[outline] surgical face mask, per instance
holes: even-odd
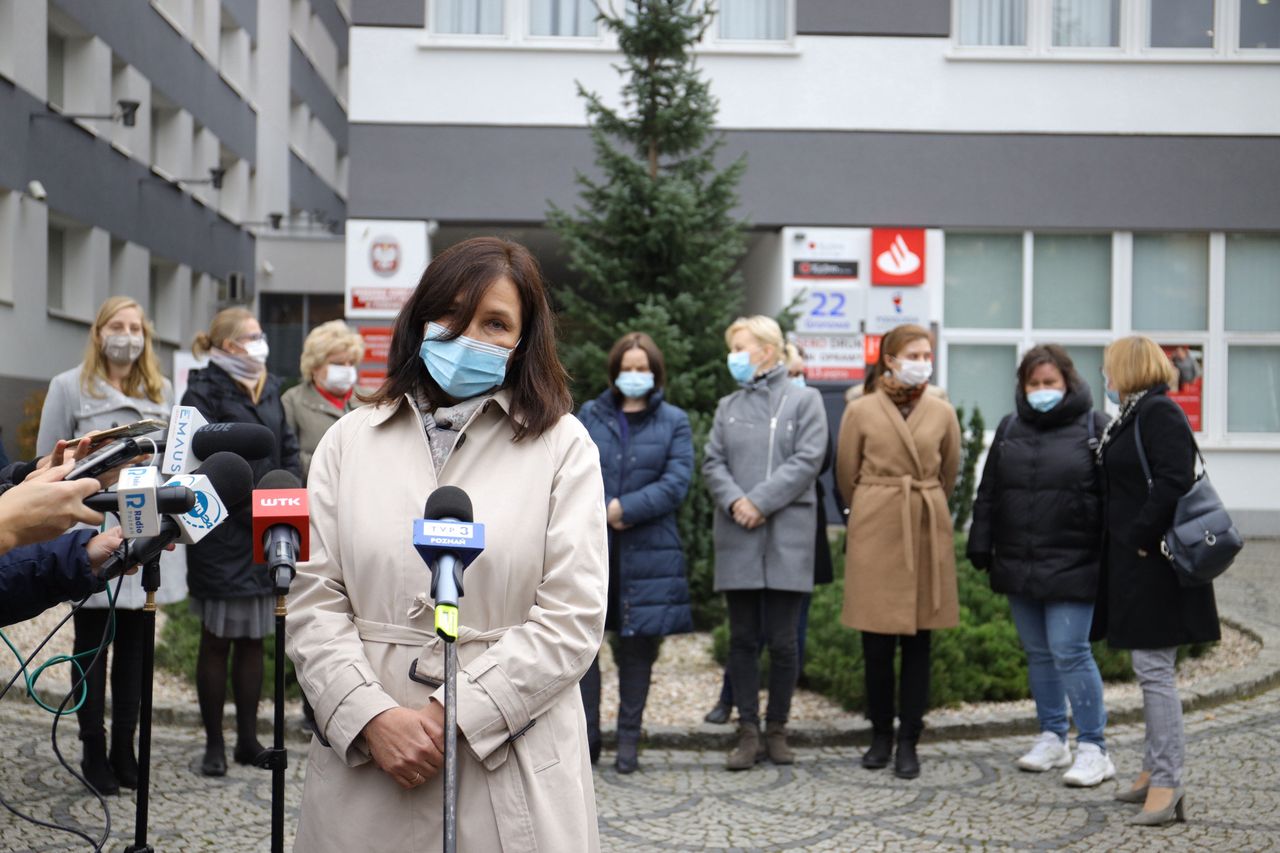
[[[625,397],[635,399],[645,397],[654,387],[655,381],[653,373],[648,371],[622,371],[616,378],[614,384]]]
[[[144,347],[144,336],[138,335],[117,334],[104,336],[102,349],[105,356],[112,363],[121,365],[134,363],[140,356]]]
[[[747,383],[755,376],[755,367],[750,360],[750,353],[746,351],[737,351],[729,354],[727,358],[727,367],[734,380],[740,383]]]
[[[1045,388],[1036,390],[1026,394],[1027,403],[1038,412],[1047,412],[1054,408],[1064,398],[1064,391],[1059,389]]]
[[[1105,388],[1105,394],[1107,399],[1114,404],[1118,406],[1121,404],[1121,400],[1119,392],[1113,388]]]
[[[790,381],[797,387],[806,387],[806,381],[804,375],[798,375],[790,377]]]
[[[440,339],[450,331],[438,323],[430,322],[424,341],[420,347],[420,356],[433,380],[446,394],[457,400],[470,399],[501,385],[505,379],[507,363],[514,350],[462,336],[449,340]]]
[[[270,351],[268,343],[264,338],[250,341],[242,345],[248,358],[259,364],[265,364]]]
[[[328,364],[324,378],[320,382],[321,386],[326,390],[336,395],[346,394],[355,384],[357,377],[357,372],[355,367],[351,365],[344,365]]]
[[[919,360],[906,360],[898,359],[898,367],[892,371],[895,378],[907,386],[916,386],[928,382],[932,375],[933,365],[931,361]]]

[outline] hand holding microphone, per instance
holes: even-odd
[[[102,514],[85,505],[84,500],[101,488],[96,480],[65,481],[61,480],[75,463],[67,462],[59,466],[29,477],[20,485],[12,487],[0,495],[0,554],[15,547],[51,540],[79,522],[97,526],[103,522]]]

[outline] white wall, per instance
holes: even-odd
[[[950,131],[1214,134],[1280,134],[1280,91],[1275,64],[1018,62],[947,58],[952,45],[948,39],[800,36],[794,53],[727,54],[707,52],[698,57],[720,101],[719,124],[729,128]],[[503,125],[583,125],[584,111],[574,81],[615,100],[620,78],[611,66],[618,54],[597,50],[481,49],[428,42],[422,29],[355,27],[351,33],[350,119],[354,122]]]

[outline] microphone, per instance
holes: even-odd
[[[161,520],[159,533],[155,536],[132,539],[102,564],[99,575],[109,581],[133,566],[154,559],[172,543],[194,544],[227,519],[229,514],[243,505],[248,498],[252,484],[252,474],[247,462],[232,453],[216,453],[192,474],[174,478],[166,486],[182,485],[194,492],[194,506],[187,512],[176,517],[167,515]]]
[[[289,584],[296,573],[296,562],[309,560],[309,512],[308,495],[295,475],[283,470],[272,470],[262,478],[253,493],[253,526],[254,560],[258,563],[265,563],[275,582],[277,592],[287,592]]]
[[[166,448],[160,467],[161,472],[168,476],[185,474],[196,467],[190,444],[195,431],[206,425],[207,421],[195,406],[177,405],[172,410],[165,442]]]
[[[223,423],[207,424],[198,410],[190,406],[178,406],[174,409],[166,439],[156,442],[165,455],[160,464],[160,472],[167,476],[187,474],[201,462],[218,452],[230,452],[248,460],[257,460],[269,457],[275,449],[276,439],[270,429],[260,424],[240,423]]]
[[[192,509],[197,501],[193,491],[183,486],[160,486],[158,474],[154,467],[140,466],[125,469],[122,473],[116,490],[99,492],[84,499],[84,504],[95,511],[117,513],[125,539],[159,535],[162,515],[180,515]]]
[[[464,490],[454,486],[444,486],[435,490],[427,500],[423,518],[414,521],[414,546],[429,567],[432,575],[431,594],[435,602],[436,633],[447,642],[456,641],[458,630],[457,603],[463,593],[462,572],[484,549],[484,525],[474,523],[471,500]]]

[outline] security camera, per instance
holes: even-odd
[[[209,168],[210,180],[210,184],[214,190],[221,190],[224,178],[227,170],[222,167]]]
[[[280,230],[284,214],[279,212],[272,212],[267,214],[272,230]]]
[[[47,192],[43,184],[38,180],[31,180],[27,186],[27,194],[36,201],[46,201],[48,196]]]
[[[262,272],[267,276],[273,275],[275,267],[269,260],[263,260],[261,266]]]

